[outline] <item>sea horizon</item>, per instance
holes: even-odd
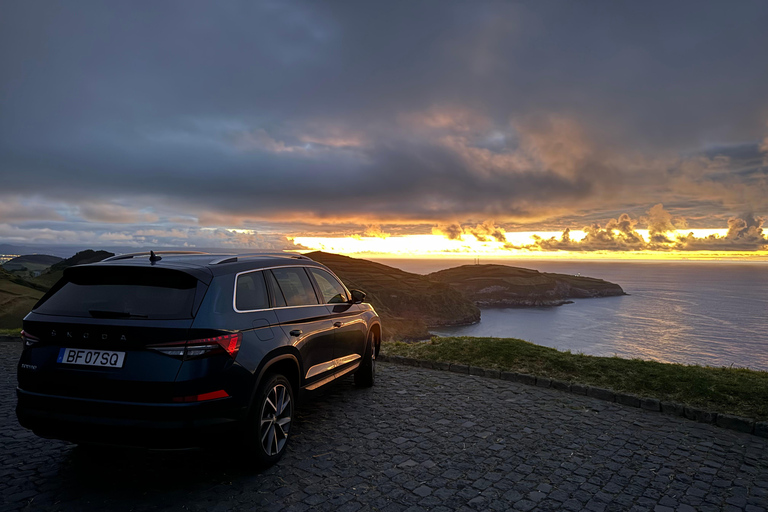
[[[433,334],[445,336],[514,337],[549,347],[592,355],[643,359],[669,363],[738,367],[768,371],[768,331],[766,324],[768,277],[768,263],[751,261],[660,261],[654,260],[620,261],[484,260],[480,263],[513,265],[545,272],[563,273],[603,279],[621,285],[627,296],[572,300],[572,304],[543,308],[483,308],[481,322],[468,326],[430,329]],[[379,262],[411,272],[425,274],[460,264],[472,264],[472,259],[430,259],[374,259]]]

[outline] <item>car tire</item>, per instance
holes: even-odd
[[[354,383],[359,387],[372,387],[375,382],[376,356],[375,335],[371,332],[368,336],[368,340],[363,359],[358,369],[354,375]]]
[[[255,457],[258,466],[265,467],[273,465],[285,454],[294,410],[294,396],[290,381],[280,373],[267,376],[258,388],[251,410],[245,435],[249,452]]]

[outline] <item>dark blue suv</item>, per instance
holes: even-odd
[[[380,319],[359,290],[349,291],[328,268],[303,256],[266,254],[240,256],[174,252],[118,255],[98,263],[67,268],[63,277],[24,318],[24,349],[18,366],[17,415],[20,423],[40,436],[68,440],[80,444],[117,444],[162,448],[200,446],[236,433],[261,464],[274,463],[284,454],[299,390],[312,390],[352,372],[358,386],[373,386],[381,333]]]

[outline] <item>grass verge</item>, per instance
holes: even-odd
[[[454,337],[437,338],[421,343],[384,342],[382,346],[383,354],[445,362],[524,373],[619,391],[666,401],[682,403],[707,410],[768,421],[768,372],[736,368],[722,368],[682,365],[615,357],[599,357],[560,351],[516,339]]]
[[[17,328],[15,329],[0,329],[0,336],[5,336],[20,337],[21,335],[21,328]]]

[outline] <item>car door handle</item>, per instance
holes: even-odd
[[[291,330],[290,333],[291,336],[297,337],[303,334],[303,331],[299,329],[294,329],[296,330]]]
[[[338,321],[333,324],[333,325],[335,328],[339,328],[340,327],[343,325],[342,322]]]

